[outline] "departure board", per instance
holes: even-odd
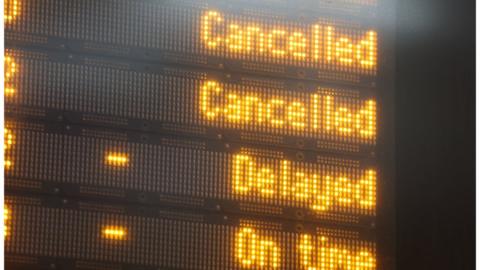
[[[235,78],[222,76],[222,74],[194,69],[182,69],[169,66],[150,66],[114,61],[107,59],[56,54],[7,50],[8,66],[16,68],[8,78],[9,89],[6,98],[7,104],[20,108],[41,110],[48,114],[62,114],[69,112],[74,121],[88,122],[88,116],[107,118],[130,129],[153,130],[175,128],[177,132],[194,133],[200,136],[215,136],[219,133],[229,133],[239,141],[264,141],[269,139],[277,144],[281,142],[290,147],[299,142],[338,152],[370,152],[376,144],[377,132],[377,101],[373,90],[357,87],[340,87],[318,82],[298,82],[290,80],[265,78],[248,75],[241,75]],[[140,121],[144,124],[135,126]]]
[[[4,84],[5,115],[4,138],[5,203],[3,216],[6,265],[13,269],[206,269],[394,270],[393,125],[393,38],[391,31],[394,9],[392,0],[228,0],[6,0],[4,8],[5,33]]]
[[[169,197],[177,198],[169,203],[183,205],[200,204],[196,207],[211,207],[228,205],[231,211],[242,211],[294,218],[298,216],[319,221],[342,222],[357,224],[372,221],[376,211],[376,199],[377,167],[369,160],[349,159],[311,152],[288,151],[272,147],[251,147],[242,144],[205,142],[197,139],[181,139],[170,136],[156,137],[149,139],[133,134],[116,133],[103,130],[80,128],[69,126],[68,132],[62,132],[66,127],[50,128],[40,125],[27,125],[23,123],[7,123],[7,131],[12,134],[13,142],[5,152],[11,166],[5,171],[7,178],[6,186],[36,189],[51,193],[54,188],[79,195],[128,198],[142,195],[142,201],[154,204],[167,203]]]
[[[13,44],[34,45],[52,49],[70,49],[75,51],[95,53],[148,60],[157,59],[169,62],[203,66],[227,67],[240,71],[254,71],[259,73],[318,78],[358,82],[363,81],[372,82],[377,72],[378,33],[368,20],[362,19],[362,25],[348,15],[338,18],[327,13],[319,18],[318,13],[301,15],[302,20],[289,13],[288,7],[295,5],[293,1],[278,11],[266,7],[255,10],[254,5],[230,3],[232,5],[197,1],[133,1],[128,0],[120,1],[46,1],[24,0],[17,3],[17,11],[6,25],[6,36]]]
[[[58,202],[42,201],[36,198],[14,196],[5,198],[8,211],[8,219],[5,247],[7,252],[37,254],[41,256],[66,258],[62,262],[66,268],[72,267],[83,268],[94,267],[98,268],[133,264],[174,269],[245,269],[254,268],[277,269],[297,269],[301,268],[334,269],[349,267],[356,269],[375,269],[376,259],[376,248],[372,236],[364,232],[355,233],[311,224],[282,222],[233,216],[204,215],[190,212],[180,213],[167,209],[142,209],[142,213],[126,207],[120,207],[81,201]],[[7,265],[22,262],[39,265],[39,263],[20,256],[13,256],[6,259]],[[55,237],[49,237],[52,232],[59,232]],[[31,223],[41,224],[31,229]],[[93,261],[105,261],[100,264]]]

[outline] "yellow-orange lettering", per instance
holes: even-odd
[[[377,36],[376,32],[372,31],[369,31],[366,36],[366,38],[362,40],[357,44],[356,48],[355,57],[356,55],[356,60],[360,62],[361,65],[369,67],[375,66],[377,61],[377,53],[376,49],[377,45]]]
[[[329,24],[314,24],[303,29],[294,24],[274,25],[264,22],[245,19],[222,14],[216,11],[206,11],[201,17],[201,39],[207,50],[217,55],[239,59],[250,59],[258,57],[278,64],[278,59],[284,59],[294,65],[308,67],[316,67],[335,66],[350,67],[359,72],[369,72],[375,69],[377,64],[377,33],[372,30],[364,31],[356,29],[354,33],[350,33],[343,28],[339,29]]]
[[[293,57],[301,59],[305,59],[307,54],[306,52],[307,42],[307,41],[303,33],[298,32],[294,32],[289,38],[288,48]]]
[[[208,124],[224,127],[233,127],[238,128],[240,123],[242,129],[253,131],[260,130],[280,134],[292,134],[291,130],[309,137],[319,138],[324,134],[330,137],[335,136],[339,138],[359,138],[364,143],[371,143],[371,140],[376,138],[376,102],[372,100],[362,101],[354,97],[338,97],[324,90],[307,95],[297,96],[289,94],[282,96],[274,92],[246,92],[236,87],[219,83],[210,79],[200,87],[198,106],[200,112]],[[228,124],[236,124],[231,126]]]
[[[212,119],[216,117],[219,113],[222,110],[218,107],[211,108],[211,103],[213,98],[212,94],[218,94],[222,92],[222,90],[216,82],[212,81],[208,81],[201,87],[200,102],[200,106],[201,110],[208,119]]]
[[[298,128],[303,128],[306,126],[305,122],[305,118],[306,110],[304,104],[303,104],[299,102],[292,102],[287,108],[287,118],[289,122],[293,127]]]
[[[273,30],[269,33],[267,38],[268,44],[267,46],[268,48],[274,56],[279,57],[285,56],[286,52],[285,48],[280,48],[283,46],[285,47],[287,42],[285,41],[286,31],[284,30],[280,30],[277,29]]]
[[[275,242],[258,235],[254,229],[248,227],[244,227],[236,234],[235,249],[236,258],[240,262],[242,266],[249,268],[254,266],[269,268],[278,268],[280,265],[281,253],[280,249]]]
[[[255,172],[254,163],[251,161],[249,156],[245,155],[235,155],[234,157],[233,170],[234,190],[239,193],[246,193],[250,191],[254,187],[255,181]]]
[[[292,162],[287,160],[266,160],[243,154],[233,155],[232,174],[234,192],[246,199],[250,198],[272,198],[295,204],[301,204],[315,211],[329,211],[334,205],[352,209],[363,209],[373,211],[375,207],[376,195],[376,174],[374,170],[365,170],[361,176],[355,179],[344,173],[340,173],[333,168],[329,170],[322,169],[312,170],[307,166],[292,166]]]
[[[209,48],[215,48],[220,45],[220,43],[224,40],[219,36],[214,36],[214,25],[217,24],[221,23],[223,20],[222,16],[219,13],[215,11],[208,11],[202,18],[202,24],[201,35],[202,39]]]
[[[274,126],[280,126],[284,125],[284,116],[282,113],[284,114],[284,110],[283,108],[285,103],[284,100],[274,99],[272,99],[266,106],[266,115],[267,119],[269,119],[271,124]]]

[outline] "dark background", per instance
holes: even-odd
[[[396,191],[397,215],[397,264],[399,270],[426,269],[474,269],[475,265],[475,6],[475,0],[397,0],[397,54],[396,93],[396,175],[397,187]]]

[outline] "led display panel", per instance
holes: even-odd
[[[371,152],[376,143],[377,135],[377,101],[373,91],[364,88],[335,86],[323,83],[307,82],[242,75],[235,76],[195,69],[178,68],[162,65],[143,65],[139,63],[127,63],[106,58],[77,56],[17,50],[8,50],[5,65],[9,71],[6,82],[5,98],[8,112],[11,108],[27,108],[27,115],[33,109],[42,109],[44,113],[54,118],[69,112],[70,120],[83,124],[97,124],[148,131],[169,131],[189,133],[207,137],[217,137],[220,132],[233,140],[261,142],[292,147],[301,146],[340,152]],[[37,117],[46,118],[43,114],[34,113]]]
[[[304,78],[318,78],[328,80],[374,83],[378,67],[378,33],[372,22],[360,20],[359,17],[322,15],[323,8],[313,9],[309,8],[310,14],[303,15],[290,12],[295,7],[302,5],[294,1],[287,5],[283,12],[275,12],[275,8],[256,6],[249,9],[238,8],[246,4],[221,4],[225,1],[206,2],[198,1],[96,1],[74,0],[69,1],[55,0],[45,1],[23,0],[17,2],[17,9],[7,21],[6,28],[7,44],[27,46],[38,46],[46,48],[105,54],[154,61],[163,61],[213,67],[217,68]],[[351,4],[371,1],[347,1]]]
[[[307,223],[277,222],[272,220],[245,218],[241,216],[229,216],[176,211],[160,208],[137,210],[139,209],[106,204],[98,204],[86,201],[62,200],[43,200],[34,197],[10,196],[6,199],[8,233],[5,239],[5,250],[12,255],[6,258],[7,266],[30,265],[60,268],[102,269],[115,267],[125,269],[132,265],[148,267],[143,269],[304,269],[333,270],[341,269],[364,270],[377,270],[376,248],[373,237],[366,232],[353,232],[343,229],[324,227]]]
[[[4,87],[5,106],[4,159],[6,201],[3,218],[7,267],[14,269],[209,269],[394,270],[393,113],[393,37],[389,29],[394,19],[393,0],[105,0],[5,0],[4,13],[5,30]]]
[[[325,155],[310,151],[301,152],[270,147],[261,147],[223,142],[163,136],[150,136],[73,126],[52,127],[18,122],[11,124],[7,123],[7,132],[12,135],[12,143],[5,152],[9,165],[5,171],[7,187],[40,192],[55,193],[62,191],[71,195],[118,199],[153,204],[168,204],[209,209],[218,208],[233,212],[246,212],[291,218],[300,218],[328,222],[370,225],[375,218],[377,193],[377,167],[368,159],[358,160]]]

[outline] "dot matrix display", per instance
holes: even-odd
[[[347,20],[321,16],[317,14],[307,18],[295,18],[284,13],[276,13],[269,9],[264,9],[264,14],[234,7],[224,10],[208,8],[208,4],[198,7],[202,3],[168,4],[152,1],[136,1],[134,5],[129,0],[114,1],[91,1],[73,0],[69,1],[51,0],[40,3],[34,0],[22,0],[22,11],[6,25],[6,33],[10,40],[25,43],[33,42],[48,46],[48,38],[58,38],[78,44],[72,47],[85,52],[94,51],[109,54],[144,58],[148,60],[165,60],[205,66],[214,63],[228,62],[262,64],[262,69],[269,73],[284,73],[286,67],[308,70],[316,73],[321,70],[336,74],[352,74],[363,76],[375,77],[377,69],[378,47],[378,34],[375,28]],[[139,54],[131,55],[130,50],[143,50],[145,55]],[[241,69],[248,70],[248,64]],[[25,33],[32,37],[26,39]]]
[[[11,158],[15,166],[10,170],[6,171],[7,183],[16,179],[28,179],[53,183],[66,183],[84,187],[106,188],[166,194],[183,197],[217,200],[227,200],[239,203],[244,202],[281,207],[293,207],[303,209],[314,214],[348,214],[354,216],[374,216],[376,207],[377,169],[372,166],[360,166],[357,162],[344,159],[334,159],[330,162],[297,161],[274,148],[276,155],[261,154],[262,148],[248,149],[248,148],[208,150],[208,146],[199,144],[194,141],[164,138],[157,144],[145,144],[83,136],[63,135],[56,133],[31,131],[20,129],[13,129],[17,142],[11,153]],[[330,219],[319,215],[319,219]],[[322,160],[320,154],[315,160]]]
[[[314,227],[304,232],[296,232],[283,229],[281,223],[266,223],[259,225],[258,220],[245,220],[230,222],[230,224],[214,223],[207,221],[194,221],[202,216],[198,214],[190,214],[180,218],[170,218],[175,213],[171,211],[163,211],[155,216],[141,216],[102,211],[82,210],[95,208],[102,209],[101,205],[87,204],[79,204],[80,209],[56,208],[21,203],[24,197],[7,198],[8,207],[11,211],[9,219],[11,230],[5,241],[5,248],[7,253],[35,254],[41,256],[61,257],[67,259],[80,259],[79,262],[100,261],[115,263],[184,269],[300,269],[335,270],[339,269],[366,270],[376,269],[376,248],[374,242],[354,236],[345,235],[342,230],[336,229],[326,234],[322,227]]]
[[[272,135],[341,143],[356,146],[374,146],[377,138],[377,102],[375,97],[361,96],[361,91],[347,88],[332,88],[319,83],[305,84],[301,90],[295,89],[295,85],[287,86],[288,81],[275,79],[261,80],[244,80],[237,82],[224,82],[219,79],[208,79],[209,73],[200,71],[187,73],[188,70],[174,69],[179,72],[178,76],[167,66],[162,72],[152,73],[109,67],[99,61],[84,60],[94,64],[75,64],[56,61],[37,60],[41,55],[29,55],[22,51],[8,51],[9,59],[18,63],[21,67],[10,80],[16,87],[16,93],[7,99],[7,104],[116,117],[125,119],[153,121],[152,125],[157,126],[168,123],[186,127],[201,127],[250,132],[260,135]]]
[[[268,0],[257,2],[249,0],[184,0],[178,1],[122,0],[6,0],[4,7],[5,36],[4,91],[7,123],[4,130],[4,166],[7,197],[3,213],[6,261],[34,268],[44,267],[90,269],[142,267],[157,269],[220,269],[391,270],[383,266],[385,244],[376,240],[389,198],[384,192],[392,182],[383,166],[388,161],[385,133],[388,128],[388,88],[383,85],[384,67],[390,61],[384,50],[390,41],[382,26],[386,0]]]

